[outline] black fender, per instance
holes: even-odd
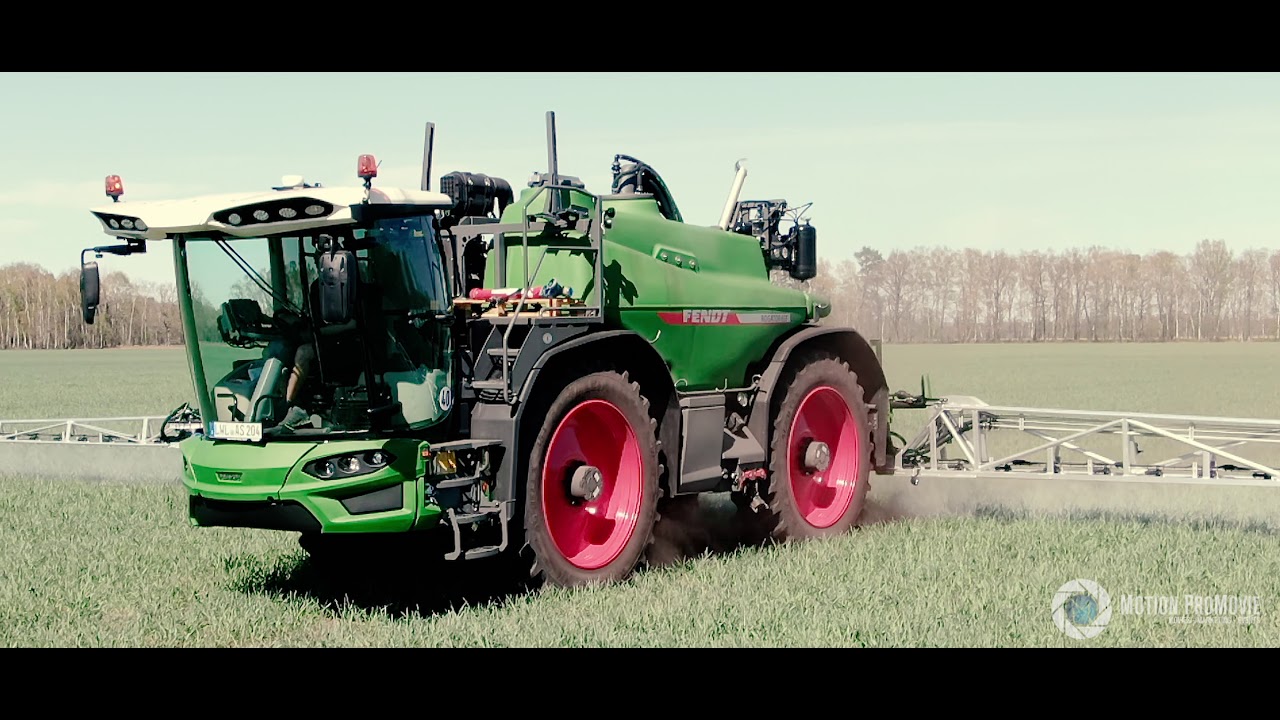
[[[862,334],[852,328],[825,326],[803,326],[800,330],[786,337],[774,350],[759,376],[759,387],[752,405],[748,425],[751,432],[765,448],[767,454],[771,438],[771,423],[774,406],[786,389],[775,387],[787,367],[789,360],[802,350],[819,349],[834,353],[850,365],[864,391],[864,400],[867,404],[873,432],[874,468],[877,472],[889,471],[893,461],[888,445],[890,404],[890,395],[886,377],[879,359],[871,345]]]
[[[675,477],[679,475],[681,443],[681,413],[678,397],[668,364],[647,339],[632,330],[616,329],[590,332],[549,348],[535,363],[522,389],[521,408],[539,392],[538,381],[543,381],[543,388],[549,387],[553,394],[567,382],[579,376],[581,370],[604,363],[627,372],[630,379],[640,384],[641,391],[650,404],[650,415],[657,423],[660,463],[660,488],[664,494],[672,494],[675,489]]]
[[[513,406],[502,403],[478,403],[471,413],[471,437],[498,440],[506,450],[504,460],[495,467],[495,495],[500,501],[523,500],[525,475],[532,445],[546,410],[564,385],[591,370],[593,364],[610,363],[628,372],[630,379],[638,382],[651,404],[651,414],[660,423],[659,432],[664,468],[662,479],[664,490],[669,486],[667,475],[678,463],[680,422],[679,408],[668,368],[658,352],[640,334],[627,330],[601,330],[577,335],[549,346],[536,360],[519,385],[518,402]],[[533,337],[525,343],[537,342]]]
[[[573,357],[567,361],[580,366],[595,359],[617,363],[624,369],[632,369],[632,376],[639,372],[647,376],[656,370],[658,375],[665,375],[668,387],[672,385],[665,361],[649,342],[636,332],[628,330],[604,330],[583,334],[550,347],[537,358],[522,386],[519,398],[522,407],[536,391],[537,381],[551,367],[566,361],[570,354],[583,354],[582,358]],[[619,352],[622,347],[637,354],[633,355]],[[642,387],[647,391],[651,390],[642,381]],[[645,378],[652,382],[658,378]]]

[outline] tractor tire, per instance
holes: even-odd
[[[761,494],[769,507],[756,516],[755,529],[776,543],[845,534],[857,523],[865,506],[873,457],[871,429],[862,387],[847,363],[833,355],[823,353],[806,357],[788,376],[781,401],[776,407],[772,421],[768,488]]]
[[[568,384],[549,407],[531,451],[525,493],[525,537],[534,557],[530,573],[533,583],[564,587],[621,582],[630,576],[642,560],[652,540],[660,494],[659,446],[648,402],[625,372],[603,371],[590,374]]]

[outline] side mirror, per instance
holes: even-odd
[[[318,259],[319,285],[319,306],[321,323],[333,325],[344,324],[351,321],[354,315],[356,289],[358,284],[358,273],[356,254],[348,250],[334,250],[321,254]]]
[[[806,224],[800,226],[797,231],[797,240],[794,252],[792,267],[790,274],[794,278],[802,281],[810,279],[817,275],[816,230],[813,226]]]
[[[83,318],[85,323],[92,326],[99,301],[99,275],[97,262],[82,263],[80,284]]]

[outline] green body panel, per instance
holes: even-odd
[[[758,239],[753,237],[666,219],[653,199],[641,195],[632,198],[610,198],[603,201],[603,210],[614,212],[603,233],[603,261],[606,290],[603,303],[606,321],[610,326],[631,330],[646,338],[669,364],[673,380],[682,391],[749,385],[748,365],[762,359],[775,339],[814,317],[815,299],[807,293],[771,282]],[[579,234],[568,237],[529,236],[527,262],[531,288],[553,281],[573,290],[574,297],[594,305],[598,290],[593,282],[593,261],[587,239]],[[526,275],[526,259],[519,232],[507,235],[506,279],[498,277],[496,256],[491,253],[485,276],[486,287],[523,287]],[[501,223],[521,223],[524,215],[547,211],[549,195],[530,188],[505,210]],[[573,191],[562,195],[588,218],[595,207],[592,196]],[[577,245],[585,250],[546,250],[545,245]],[[769,321],[736,323],[744,314]]]
[[[190,494],[218,500],[265,501],[297,501],[321,522],[323,532],[399,532],[436,527],[441,517],[440,508],[426,498],[420,440],[406,439],[315,442],[276,441],[261,445],[213,440],[194,435],[181,443],[184,460],[184,484]],[[309,461],[350,452],[360,452],[381,448],[396,458],[388,466],[370,474],[344,479],[321,480],[308,475],[301,470]],[[340,501],[344,498],[381,489],[400,484],[404,494],[403,509],[355,515],[347,511]]]

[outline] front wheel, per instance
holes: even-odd
[[[639,387],[624,374],[608,371],[591,374],[570,383],[550,406],[532,450],[525,494],[525,533],[535,558],[534,577],[553,585],[568,586],[621,581],[634,571],[651,539],[659,494],[659,459],[655,425]]]
[[[847,364],[835,357],[819,357],[800,368],[788,385],[773,421],[768,495],[769,513],[772,517],[771,537],[779,541],[827,536],[846,533],[862,514],[869,483],[872,446],[867,409],[863,401],[863,390]]]

